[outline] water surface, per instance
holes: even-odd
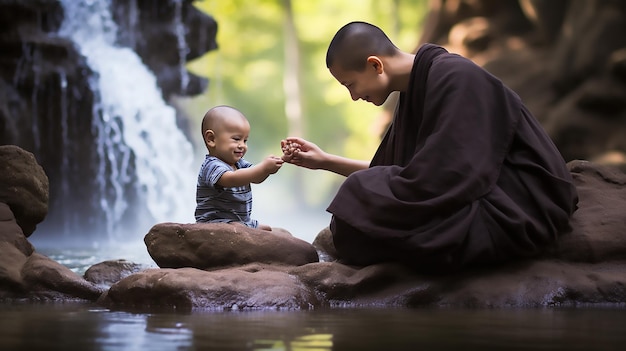
[[[618,350],[622,350],[626,342],[626,310],[619,308],[515,309],[349,309],[306,311],[208,311],[185,313],[161,311],[146,311],[138,312],[109,310],[90,303],[15,303],[0,305],[0,350],[225,350],[378,350]]]

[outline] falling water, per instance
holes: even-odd
[[[186,61],[186,57],[189,49],[188,48],[185,39],[185,27],[182,22],[182,0],[174,0],[175,4],[175,30],[177,41],[177,46],[179,57],[180,66],[181,84],[181,91],[183,94],[186,92],[189,81],[189,76],[187,71],[185,67]]]
[[[59,70],[61,99],[60,103],[61,109],[61,126],[62,140],[61,155],[62,159],[61,164],[62,179],[69,179],[70,165],[70,161],[68,152],[69,148],[69,137],[68,132],[69,128],[68,121],[68,107],[67,84],[68,86],[67,77],[65,71]],[[63,194],[69,193],[70,183],[64,180],[61,185],[62,189],[61,190]],[[67,232],[69,225],[65,221],[63,230]]]
[[[99,158],[98,182],[101,201],[100,205],[107,222],[107,233],[111,234],[123,228],[122,218],[129,205],[124,189],[134,185],[145,198],[145,206],[154,218],[140,225],[151,226],[156,221],[189,222],[193,220],[193,209],[195,205],[195,174],[192,168],[193,150],[191,143],[177,127],[175,110],[164,102],[153,73],[149,71],[135,52],[128,48],[116,46],[117,24],[113,21],[110,9],[110,0],[61,0],[66,14],[60,34],[71,39],[76,45],[94,73],[90,83],[95,96],[93,126]],[[132,168],[134,156],[135,169]]]

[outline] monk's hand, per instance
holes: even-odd
[[[283,153],[282,157],[281,157],[284,162],[292,163],[294,159],[297,155],[300,150],[300,146],[298,143],[288,140],[281,140],[281,148]]]
[[[287,137],[282,144],[283,154],[283,161],[306,168],[313,169],[319,169],[326,158],[327,154],[323,151],[315,144],[299,137]]]

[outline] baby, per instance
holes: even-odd
[[[222,105],[210,109],[205,115],[202,122],[202,136],[208,151],[198,176],[196,200],[197,204],[195,215],[196,222],[222,222],[235,224],[272,231],[270,226],[262,224],[251,218],[252,200],[251,183],[257,184],[263,182],[269,175],[277,172],[284,162],[281,158],[271,155],[267,157],[259,164],[255,165],[243,159],[248,147],[247,142],[250,131],[250,125],[244,114],[232,107]]]

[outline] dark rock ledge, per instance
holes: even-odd
[[[32,300],[45,301],[87,300],[110,308],[133,309],[220,310],[271,309],[301,310],[326,308],[435,306],[440,307],[536,307],[592,305],[607,305],[621,309],[626,303],[626,175],[619,170],[584,161],[572,161],[568,165],[574,177],[580,196],[579,210],[573,216],[573,231],[563,237],[541,257],[486,269],[474,270],[447,276],[423,276],[395,263],[378,264],[365,267],[347,266],[336,261],[328,228],[322,229],[312,245],[281,229],[270,232],[228,225],[161,223],[155,225],[145,237],[147,250],[160,268],[146,268],[123,259],[95,264],[81,276],[36,251],[26,238],[45,216],[41,204],[47,203],[47,178],[30,153],[13,146],[0,146],[0,301]]]

